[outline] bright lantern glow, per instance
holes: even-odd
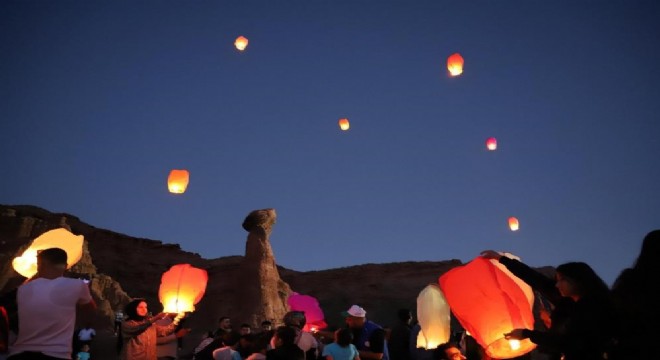
[[[509,343],[512,350],[519,350],[521,345],[519,340],[509,340]]]
[[[417,348],[434,349],[440,345],[449,341],[450,337],[450,309],[446,299],[438,285],[432,284],[424,288],[417,297],[417,316],[421,329],[417,337]]]
[[[450,73],[451,76],[457,76],[462,74],[463,72],[464,60],[462,56],[458,53],[456,53],[448,57],[447,64],[447,68]]]
[[[519,230],[519,222],[517,218],[515,217],[510,217],[508,220],[509,226],[511,231],[515,231]]]
[[[308,295],[302,295],[296,292],[292,292],[290,296],[288,297],[287,302],[291,311],[299,311],[304,312],[306,321],[303,330],[314,332],[327,327],[327,324],[324,320],[324,314],[316,298]]]
[[[497,149],[497,142],[496,138],[492,137],[489,137],[486,142],[486,146],[488,150],[493,151]]]
[[[31,244],[28,249],[23,252],[22,255],[13,259],[12,264],[15,271],[27,278],[34,276],[37,272],[37,251],[51,248],[62,248],[67,254],[67,269],[72,267],[81,259],[84,236],[80,235],[75,235],[63,228],[58,228],[44,233],[35,239]]]
[[[246,48],[248,44],[248,39],[242,36],[240,36],[235,40],[234,44],[236,48],[240,51],[244,51]]]
[[[206,270],[193,267],[189,264],[178,264],[171,267],[167,272],[163,273],[159,290],[159,299],[163,307],[163,312],[171,313],[190,312],[195,310],[194,305],[198,303],[204,295],[208,279],[208,275]]]
[[[347,118],[343,118],[339,120],[339,125],[340,129],[344,131],[349,130],[350,126],[350,124]]]
[[[168,179],[168,188],[171,193],[180,194],[185,192],[189,182],[189,172],[186,170],[171,170]]]
[[[481,257],[477,257],[465,265],[456,267],[442,275],[439,280],[440,286],[453,313],[462,325],[485,350],[488,356],[499,359],[506,359],[521,356],[533,350],[537,346],[529,339],[521,340],[517,344],[505,339],[504,334],[518,328],[533,329],[534,318],[528,298],[517,283],[510,276],[503,272],[489,260]]]

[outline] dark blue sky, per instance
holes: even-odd
[[[644,234],[660,225],[660,4],[656,1],[240,1],[158,1],[1,1],[0,6],[0,128],[0,203],[37,205],[51,211],[69,213],[94,226],[130,235],[180,244],[183,249],[210,258],[243,254],[246,235],[240,224],[248,211],[274,206],[279,215],[271,240],[278,264],[301,271],[368,263],[460,259],[466,262],[485,249],[510,251],[535,267],[585,260],[609,283],[636,258]],[[187,168],[192,177],[186,194],[172,196],[165,186],[169,170]],[[465,74],[452,79],[447,75],[446,58],[457,51],[465,58]],[[239,34],[251,40],[246,52],[240,53],[232,45]],[[497,152],[485,151],[484,141],[493,135],[500,142]],[[508,231],[507,217],[519,217],[521,231]],[[348,116],[352,129],[341,133],[336,121]]]

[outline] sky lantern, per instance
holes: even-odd
[[[417,316],[421,329],[418,334],[416,348],[435,349],[440,345],[449,341],[450,337],[450,309],[445,297],[437,284],[430,284],[421,291],[417,298]]]
[[[482,257],[477,257],[465,265],[456,267],[443,274],[439,279],[440,286],[453,313],[460,323],[485,350],[488,356],[499,359],[507,359],[521,356],[533,350],[537,346],[529,339],[513,341],[505,339],[504,334],[518,328],[534,329],[534,318],[528,298],[518,284],[508,275],[502,271],[489,260]]]
[[[349,120],[347,118],[343,118],[339,120],[339,125],[340,129],[344,131],[349,130],[350,126]]]
[[[84,236],[80,235],[75,235],[65,228],[60,228],[48,231],[37,237],[21,255],[13,259],[12,264],[14,270],[28,279],[37,273],[37,252],[49,248],[60,248],[66,251],[67,255],[67,270],[76,264],[82,258]]]
[[[448,69],[451,76],[456,76],[461,75],[463,71],[464,61],[463,57],[458,53],[457,53],[450,55],[447,61],[447,69]]]
[[[533,309],[534,301],[535,301],[534,290],[525,282],[516,276],[512,273],[502,264],[498,260],[492,259],[490,261],[503,272],[509,276],[520,288],[523,292],[528,300],[530,309]],[[520,257],[519,257],[507,252],[500,252],[500,255],[516,260],[521,261]]]
[[[248,39],[243,36],[238,36],[240,37],[237,37],[234,43],[235,47],[240,51],[244,51],[246,48],[248,44]]]
[[[180,194],[184,193],[188,185],[189,181],[189,172],[186,170],[177,170],[175,169],[170,172],[168,179],[168,188],[170,192],[176,194]]]
[[[314,332],[327,327],[327,323],[324,320],[324,314],[316,298],[308,295],[302,295],[296,292],[294,292],[288,297],[287,302],[291,311],[299,311],[304,312],[306,321],[305,325],[303,328],[304,331],[309,331]]]
[[[492,137],[491,137],[486,140],[486,146],[489,151],[493,151],[497,149],[497,142],[496,138]]]
[[[171,313],[190,312],[195,310],[194,305],[198,303],[204,295],[208,279],[208,275],[206,270],[193,267],[189,264],[178,264],[171,267],[167,272],[163,273],[159,290],[159,299],[163,307],[163,312]]]
[[[519,222],[517,218],[515,217],[510,217],[508,220],[509,227],[511,231],[515,231],[519,230]]]

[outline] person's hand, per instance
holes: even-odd
[[[185,328],[178,330],[175,334],[177,338],[181,338],[185,336],[191,332],[191,329],[189,328]]]
[[[526,338],[523,334],[523,331],[526,329],[513,329],[511,332],[507,333],[504,334],[505,339],[510,340],[522,340]]]
[[[493,250],[485,250],[480,253],[481,256],[487,259],[492,259],[497,260],[499,261],[502,256],[501,254]]]

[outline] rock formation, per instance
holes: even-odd
[[[288,310],[286,301],[291,291],[290,287],[280,277],[269,240],[272,228],[276,221],[276,213],[274,209],[253,210],[246,218],[241,226],[248,232],[245,255],[242,261],[238,275],[239,285],[238,300],[242,305],[237,314],[238,318],[254,327],[258,327],[263,320],[270,320],[276,323],[280,321]]]

